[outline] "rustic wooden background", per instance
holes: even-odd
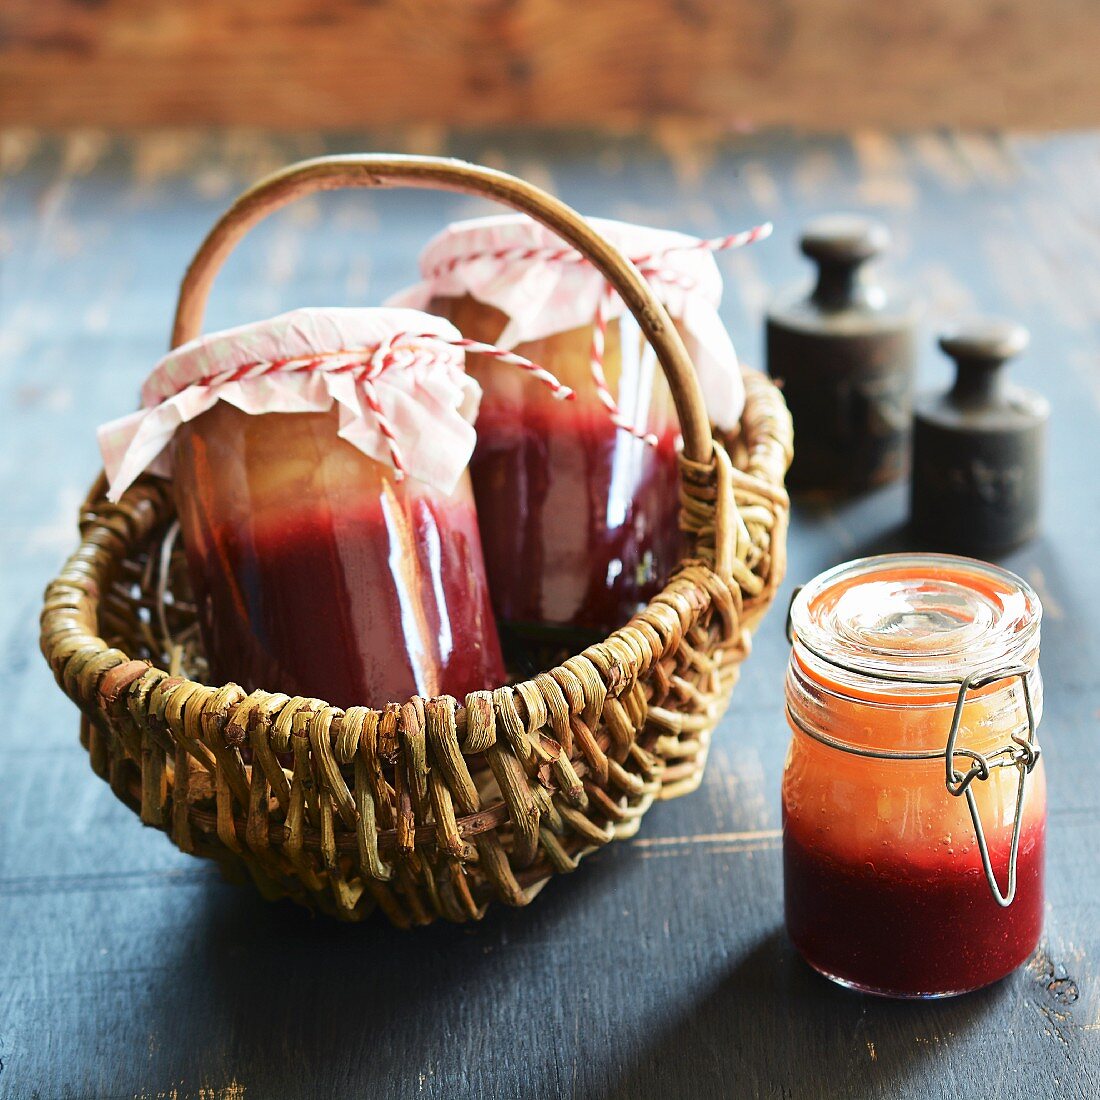
[[[828,510],[795,510],[788,581],[756,641],[698,793],[651,809],[638,836],[593,856],[522,911],[494,911],[479,925],[399,933],[378,922],[346,928],[221,882],[214,867],[183,855],[111,797],[77,742],[77,716],[35,651],[40,591],[74,544],[77,506],[97,467],[94,426],[133,406],[140,381],[166,345],[177,280],[201,236],[234,194],[268,169],[316,152],[380,148],[377,133],[301,138],[157,131],[126,140],[87,130],[60,139],[23,130],[0,134],[0,1032],[0,1096],[5,1100],[297,1100],[301,1098],[490,1098],[918,1100],[1095,1100],[1100,1094],[1100,549],[1100,189],[1100,135],[1049,138],[865,133],[853,139],[761,136],[666,153],[646,141],[499,135],[439,140],[439,150],[493,163],[546,184],[582,210],[716,235],[770,217],[778,226],[773,240],[719,259],[729,286],[722,311],[747,361],[759,363],[762,305],[773,287],[807,273],[793,240],[810,214],[857,207],[882,216],[896,234],[888,270],[929,302],[919,383],[942,385],[947,372],[930,339],[937,324],[976,308],[1010,313],[1032,328],[1033,346],[1014,374],[1053,399],[1049,494],[1043,536],[1004,560],[1038,588],[1046,607],[1043,651],[1047,709],[1041,733],[1049,771],[1049,902],[1042,948],[1024,969],[988,990],[944,1003],[890,1004],[843,991],[810,973],[789,948],[782,929],[779,780],[788,734],[782,713],[783,606],[792,585],[859,553],[904,548],[904,488],[896,485]],[[484,210],[466,198],[397,192],[322,196],[274,216],[233,256],[215,287],[209,321],[216,328],[300,305],[374,303],[413,277],[415,248],[448,219]]]
[[[5,0],[0,6],[0,124],[45,126],[235,124],[283,128],[352,127],[415,124],[427,126],[570,125],[655,128],[674,143],[689,129],[714,134],[776,124],[822,129],[859,126],[1080,127],[1100,123],[1100,5],[1090,0],[464,0],[60,0]]]

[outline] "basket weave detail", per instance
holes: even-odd
[[[616,286],[658,353],[676,399],[685,438],[681,466],[681,523],[690,552],[659,595],[610,637],[529,680],[455,698],[414,698],[377,709],[333,707],[321,700],[200,683],[203,664],[168,483],[144,476],[111,505],[101,475],[81,511],[81,543],[47,590],[41,621],[41,648],[63,690],[82,711],[81,736],[94,770],[146,824],[163,829],[181,850],[217,860],[229,878],[252,878],[268,898],[288,897],[353,921],[378,908],[398,926],[476,919],[492,899],[524,906],[554,874],[574,871],[580,858],[616,838],[631,836],[651,802],[692,791],[701,780],[713,729],[727,705],[758,620],[771,604],[784,571],[788,503],[782,482],[791,457],[791,421],[778,390],[760,374],[746,371],[746,404],[738,432],[713,442],[690,364],[673,326],[636,271],[571,210],[527,184],[490,170],[439,159],[356,156],[303,162],[247,191],[212,231],[185,278],[176,321],[176,343],[194,335],[216,269],[249,225],[302,193],[339,186],[436,186],[491,195],[542,220],[592,259]]]
[[[83,711],[82,734],[94,770],[145,823],[164,829],[181,850],[215,858],[235,879],[246,869],[268,897],[290,896],[347,919],[360,919],[377,905],[399,926],[476,918],[492,896],[512,905],[525,905],[552,874],[574,870],[580,857],[615,838],[632,835],[653,799],[685,793],[701,781],[711,734],[726,705],[749,646],[750,630],[770,603],[782,573],[787,506],[781,483],[790,447],[789,419],[776,390],[759,375],[747,374],[748,400],[735,467],[720,447],[710,469],[683,459],[685,516],[700,544],[718,547],[684,563],[662,592],[621,630],[531,681],[468,695],[465,700],[416,698],[378,710],[334,708],[319,700],[205,685],[164,670],[172,658],[157,635],[158,577],[163,539],[175,512],[166,483],[145,477],[114,506],[95,493],[81,516],[81,544],[46,593],[41,645],[59,683]],[[173,637],[193,626],[194,610],[179,598],[164,609]],[[168,563],[168,591],[184,586],[178,553]]]

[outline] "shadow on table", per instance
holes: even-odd
[[[142,1023],[156,1040],[150,1079],[198,1081],[219,1085],[234,1081],[250,1097],[428,1097],[507,1096],[507,1081],[530,1083],[530,1097],[555,1096],[559,1089],[557,1057],[537,1025],[556,1011],[553,971],[562,967],[560,951],[579,912],[614,896],[613,880],[631,863],[608,851],[597,867],[584,863],[575,874],[554,882],[526,910],[492,908],[482,922],[459,926],[443,923],[406,933],[393,928],[378,914],[355,926],[316,916],[288,902],[267,903],[250,887],[224,884],[212,876],[196,901],[193,919],[180,933],[158,973],[164,986],[153,999],[154,1017]],[[502,1092],[482,1091],[500,1080]]]
[[[954,1045],[965,1032],[989,1020],[1005,990],[996,986],[956,1000],[932,1002],[889,1001],[848,991],[813,973],[791,947],[782,928],[777,928],[744,956],[719,983],[703,992],[687,1011],[656,1034],[628,1069],[600,1096],[600,1100],[668,1100],[719,1097],[781,1097],[786,1100],[832,1100],[910,1095],[914,1080],[929,1074],[941,1084],[955,1076],[945,1066],[948,1039]]]
[[[210,881],[192,897],[192,918],[174,923],[159,965],[147,972],[152,988],[139,1024],[129,1019],[136,1005],[115,1005],[116,1019],[100,1019],[104,1042],[138,1033],[149,1037],[148,1058],[138,1056],[142,1081],[202,1083],[211,1096],[242,1094],[272,1100],[297,1097],[558,1097],[647,1100],[765,1097],[870,1100],[915,1092],[914,1081],[933,1077],[941,1091],[956,1078],[951,1063],[969,1030],[998,1017],[999,987],[956,1000],[929,1004],[885,1002],[844,991],[812,973],[796,955],[779,927],[726,963],[713,950],[668,957],[676,942],[622,943],[601,953],[620,907],[615,880],[637,872],[637,861],[610,851],[595,865],[555,882],[526,911],[492,910],[480,924],[400,932],[379,919],[347,926],[286,904],[267,904],[253,890]],[[612,965],[616,974],[585,982],[586,968]]]

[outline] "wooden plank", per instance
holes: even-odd
[[[819,1098],[1094,1097],[1100,1093],[1100,764],[1095,748],[1100,652],[1097,552],[1100,393],[1098,196],[1090,181],[1100,134],[1044,139],[864,134],[854,141],[764,136],[679,148],[673,157],[635,140],[439,137],[438,148],[536,177],[585,210],[713,234],[774,218],[774,241],[719,260],[730,281],[723,312],[746,359],[760,360],[759,310],[769,288],[806,273],[793,244],[800,223],[821,209],[867,207],[886,218],[898,239],[890,269],[931,303],[921,382],[944,379],[929,336],[934,326],[972,305],[1011,313],[1031,327],[1034,345],[1016,374],[1052,397],[1054,412],[1046,534],[1005,561],[1037,585],[1047,606],[1043,656],[1048,702],[1042,731],[1050,782],[1049,909],[1042,949],[1029,966],[994,988],[947,1003],[890,1004],[844,992],[809,973],[787,944],[782,929],[778,788],[787,737],[780,702],[786,652],[779,609],[764,622],[698,793],[650,811],[636,840],[612,846],[545,890],[527,911],[492,912],[480,925],[401,934],[378,922],[346,928],[234,887],[139,823],[91,773],[76,737],[76,716],[34,651],[39,593],[74,538],[73,510],[95,467],[94,425],[132,405],[139,381],[165,345],[177,278],[206,228],[233,194],[270,166],[311,153],[378,147],[378,136],[275,138],[259,133],[154,133],[132,139],[0,133],[0,408],[8,411],[0,451],[0,696],[6,703],[0,769],[0,1097],[238,1100],[254,1097],[750,1097]],[[485,209],[461,199],[400,192],[330,196],[278,215],[236,254],[215,287],[209,323],[220,326],[303,304],[376,302],[412,277],[415,248],[447,219]],[[830,509],[798,509],[790,538],[789,586],[846,557],[903,546],[904,490],[895,486]]]
[[[432,126],[575,125],[617,128],[647,123],[677,142],[691,126],[710,134],[775,124],[824,129],[859,126],[1080,127],[1097,123],[1100,85],[1094,59],[1100,47],[1100,10],[1087,0],[1038,4],[1025,0],[924,0],[918,5],[822,0],[761,4],[746,0],[636,0],[629,4],[578,5],[570,0],[521,0],[515,3],[439,4],[426,0],[388,0],[364,5],[341,0],[185,0],[8,0],[0,14],[0,123],[61,126],[244,125],[303,128],[420,123]]]

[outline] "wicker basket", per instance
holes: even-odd
[[[80,545],[46,592],[40,645],[59,683],[83,712],[82,735],[94,770],[145,823],[163,829],[181,850],[214,858],[233,879],[246,870],[268,898],[288,896],[346,919],[361,919],[377,905],[398,926],[478,918],[494,896],[511,905],[525,905],[554,873],[573,871],[581,857],[613,839],[633,834],[652,801],[692,791],[701,780],[712,730],[726,707],[755,625],[772,600],[783,571],[788,504],[782,481],[791,456],[791,422],[778,392],[760,374],[746,373],[747,403],[739,431],[722,446],[712,438],[691,363],[672,323],[635,268],[568,207],[523,181],[488,169],[444,159],[361,155],[306,161],[268,177],[243,195],[218,222],[196,255],[181,287],[172,346],[197,336],[210,284],[237,241],[266,214],[307,193],[346,187],[415,186],[488,195],[539,220],[588,257],[620,293],[657,353],[671,386],[682,428],[682,523],[692,549],[660,595],[612,636],[528,681],[454,698],[414,699],[377,709],[332,707],[319,700],[196,682],[202,655],[184,641],[197,635],[181,557],[174,546],[172,497],[164,481],[143,477],[116,506],[105,501],[102,475],[82,509]]]

